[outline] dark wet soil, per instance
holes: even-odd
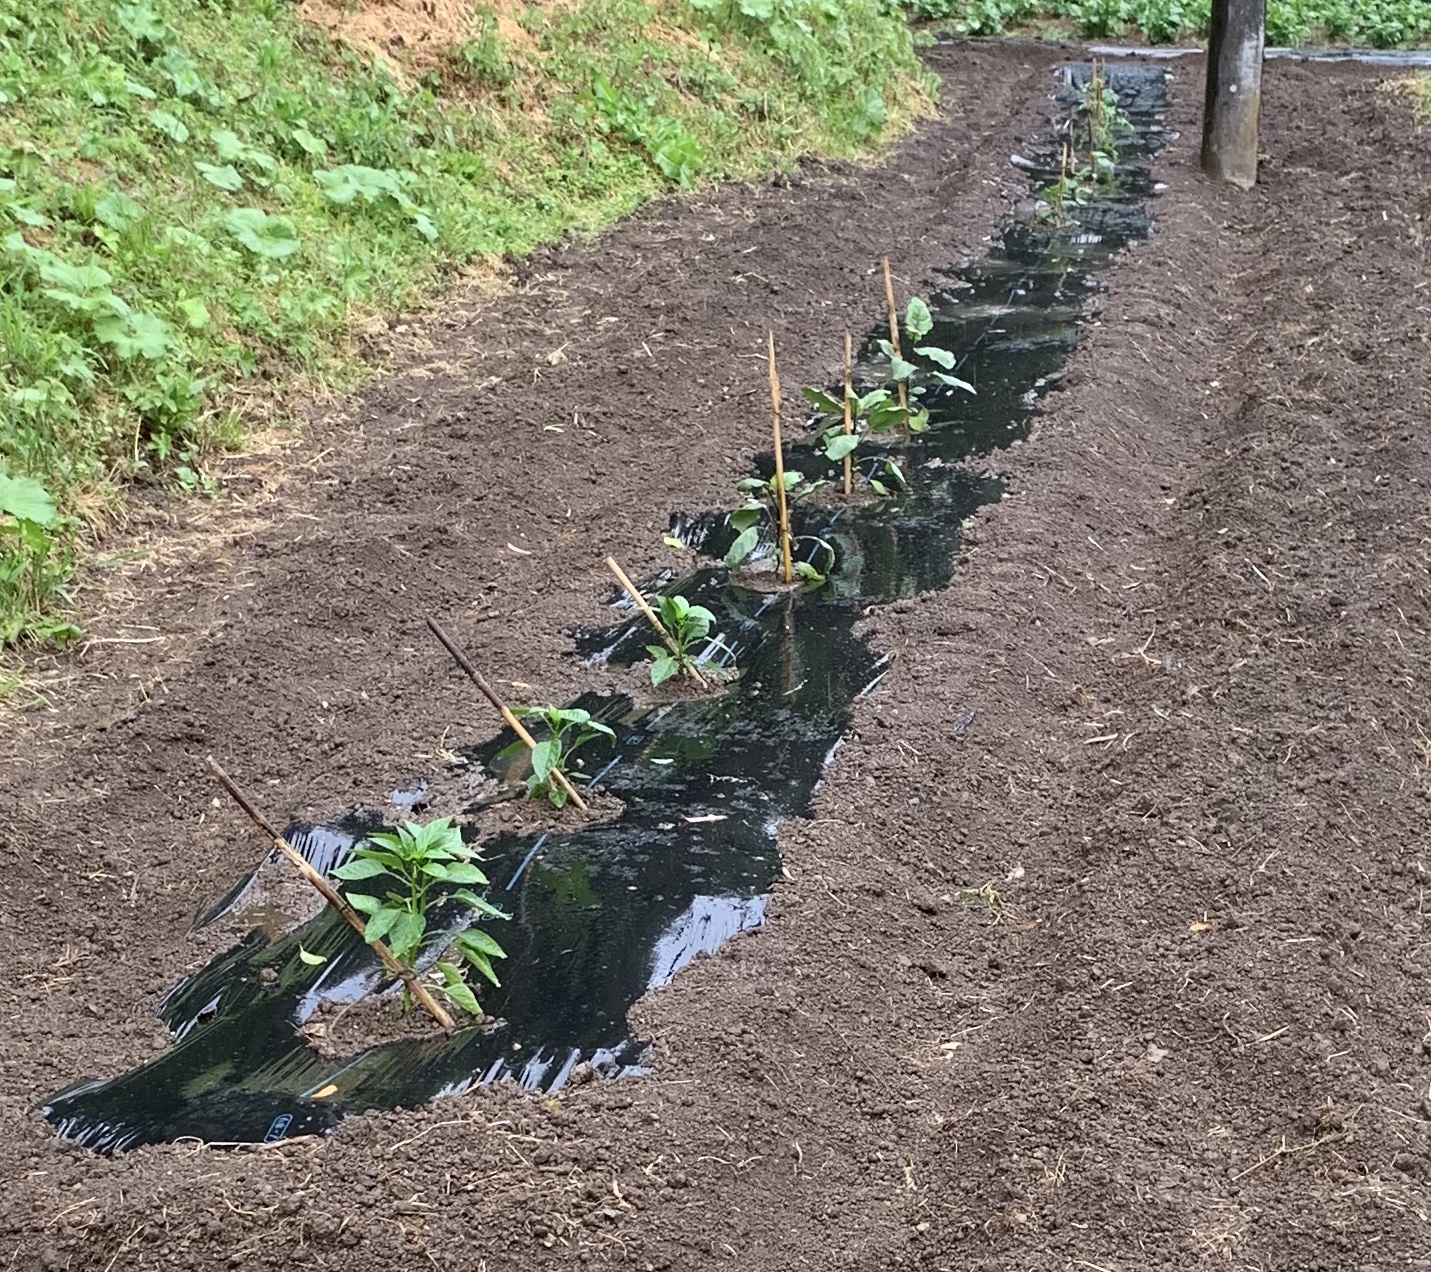
[[[440,769],[439,750],[495,732],[420,629],[429,608],[445,618],[485,671],[560,700],[592,687],[564,632],[603,613],[603,552],[654,575],[671,510],[720,506],[763,444],[761,339],[774,321],[792,385],[829,379],[841,329],[878,320],[878,256],[920,289],[978,243],[1019,191],[1006,157],[1039,128],[1054,55],[1017,48],[940,51],[950,113],[873,175],[812,170],[791,188],[733,190],[663,209],[536,266],[523,295],[476,306],[343,419],[315,424],[313,478],[190,565],[138,580],[143,618],[166,642],[93,647],[54,712],[22,721],[4,795],[9,1031],[3,1050],[7,1243],[18,1267],[529,1266],[629,1262],[638,1267],[1409,1267],[1425,1256],[1431,1156],[1431,1030],[1426,919],[1426,559],[1424,143],[1370,72],[1342,66],[1268,68],[1264,183],[1248,197],[1209,188],[1194,173],[1198,65],[1178,63],[1172,94],[1184,137],[1163,159],[1158,235],[1110,274],[1095,326],[1029,441],[996,457],[1012,497],[981,515],[950,589],[907,597],[870,618],[873,647],[901,655],[855,721],[808,819],[787,824],[768,922],[636,1007],[654,1071],[638,1081],[588,1081],[549,1101],[500,1086],[404,1112],[349,1119],[331,1139],[234,1152],[166,1145],[110,1160],[55,1144],[31,1105],[80,1073],[113,1074],[169,1045],[149,1014],[177,974],[203,963],[184,936],[197,909],[251,862],[257,847],[199,775],[211,749],[280,817],[384,800],[400,781]]]

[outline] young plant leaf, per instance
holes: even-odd
[[[317,966],[325,964],[328,960],[326,956],[317,955],[306,950],[300,942],[298,949],[300,960],[305,964],[312,966]]]
[[[556,740],[548,738],[542,741],[531,751],[531,761],[533,773],[539,782],[546,782],[556,767],[560,757],[560,745]]]
[[[933,319],[928,306],[924,300],[918,297],[912,297],[908,302],[904,323],[905,331],[912,341],[919,341],[933,329]]]
[[[952,370],[956,361],[955,354],[945,349],[934,346],[923,346],[915,348],[914,352],[931,360],[946,370]]]
[[[818,410],[827,414],[840,415],[843,411],[843,406],[841,402],[822,390],[810,387],[802,388],[802,393],[806,400]]]
[[[975,387],[968,382],[952,375],[936,372],[936,377],[944,384],[964,391],[972,395],[978,395]]]
[[[385,866],[367,857],[357,857],[332,871],[333,877],[349,882],[372,878],[386,873]]]
[[[852,433],[847,435],[843,434],[838,435],[831,439],[827,445],[825,451],[827,458],[833,461],[841,460],[855,451],[859,444],[859,438],[857,434]]]
[[[659,657],[655,658],[650,669],[650,677],[653,687],[658,687],[677,675],[680,670],[680,663],[676,657],[667,652],[662,652]]]
[[[728,569],[734,571],[748,558],[758,543],[759,535],[758,526],[751,525],[741,531],[732,544],[725,557],[725,563]]]
[[[482,1015],[482,1010],[472,990],[467,984],[458,968],[446,962],[438,962],[435,966],[445,981],[440,992],[462,1010],[473,1016]]]

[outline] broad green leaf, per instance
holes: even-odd
[[[359,912],[370,915],[377,915],[382,908],[382,902],[376,897],[361,893],[350,893],[344,895],[350,907]]]
[[[232,164],[216,165],[203,162],[195,162],[195,168],[208,183],[226,192],[235,192],[242,189],[244,182],[241,176]]]
[[[305,127],[297,126],[292,131],[291,136],[293,140],[304,152],[313,157],[320,157],[325,154],[328,148],[324,140],[316,136]]]
[[[827,445],[825,453],[828,458],[833,461],[839,461],[856,450],[859,444],[859,436],[853,433],[847,435],[843,434],[835,436]]]
[[[462,949],[471,949],[495,958],[503,958],[507,957],[506,953],[494,938],[480,929],[472,928],[463,932],[457,937],[456,942]]]
[[[531,760],[533,773],[540,782],[546,782],[562,757],[560,746],[556,739],[545,739],[532,749]]]
[[[407,912],[395,906],[382,906],[366,924],[365,939],[371,944],[383,939],[392,929],[395,923]]]
[[[730,524],[739,531],[746,531],[756,526],[764,510],[759,504],[738,509],[729,514]]]
[[[915,353],[928,358],[946,370],[952,370],[956,361],[955,355],[951,351],[935,346],[922,346],[915,349]]]
[[[120,190],[110,190],[96,202],[94,209],[95,219],[101,224],[118,231],[124,231],[141,219],[144,214],[139,204]]]
[[[566,789],[560,783],[552,782],[547,788],[547,800],[555,809],[562,809],[568,801],[568,795]]]
[[[220,159],[230,163],[241,158],[246,148],[241,140],[231,129],[217,129],[210,134],[210,139],[214,144]]]
[[[735,570],[747,559],[758,543],[759,535],[758,527],[750,526],[742,531],[733,542],[725,557],[725,563],[728,569]]]
[[[420,236],[430,243],[438,239],[439,233],[435,224],[427,214],[422,212],[416,212],[411,215],[414,228]]]
[[[509,919],[510,915],[493,905],[485,899],[467,889],[458,889],[452,897],[489,917],[501,919]]]
[[[909,428],[912,433],[920,433],[928,430],[930,419],[930,414],[927,408],[921,408],[911,414],[909,420]]]
[[[47,527],[54,523],[58,514],[54,500],[39,482],[28,477],[12,478],[0,473],[0,515],[7,515],[23,522],[28,522],[41,527]]]
[[[324,964],[328,961],[327,957],[311,953],[304,948],[300,943],[298,950],[299,956],[302,962],[311,966],[316,966]]]
[[[650,670],[650,677],[653,687],[658,687],[676,675],[680,669],[680,664],[676,658],[667,651],[653,661]]]
[[[973,385],[968,382],[951,375],[938,372],[934,373],[940,381],[949,386],[960,389],[972,395],[977,395],[977,391]]]
[[[589,712],[583,709],[567,708],[550,708],[546,713],[552,719],[561,723],[585,725],[591,722],[591,717]]]
[[[200,330],[209,325],[210,317],[208,310],[202,301],[195,299],[186,299],[179,302],[178,307],[184,318],[186,325],[192,330]]]
[[[488,958],[481,953],[464,947],[462,951],[466,959],[475,969],[495,986],[500,986],[500,981]]]
[[[876,479],[871,478],[869,484],[872,490],[878,495],[882,497],[887,497],[890,493],[887,487],[883,483]]]
[[[332,871],[333,876],[345,881],[354,881],[371,878],[386,873],[385,865],[364,856],[355,858]]]
[[[186,125],[177,117],[165,109],[153,109],[149,115],[149,123],[157,130],[177,143],[183,144],[189,140],[190,132]]]
[[[916,368],[913,364],[900,357],[892,357],[890,363],[890,374],[895,381],[908,380],[913,374]]]
[[[248,207],[231,210],[224,219],[225,228],[244,247],[255,254],[268,259],[282,259],[298,251],[302,246],[292,221],[285,217],[268,215],[259,208]]]
[[[703,623],[708,627],[715,622],[715,614],[704,606],[693,605],[688,608],[688,619],[699,623]]]
[[[793,573],[806,582],[819,583],[824,581],[825,576],[807,561],[795,561],[792,567]]]
[[[803,482],[804,477],[802,472],[791,470],[787,470],[783,472],[783,483],[787,493],[793,490]]]
[[[148,7],[141,5],[122,5],[115,12],[115,16],[122,28],[136,41],[160,44],[165,43],[170,33],[168,25]]]
[[[424,860],[421,865],[421,872],[429,878],[439,881],[445,881],[449,879],[448,867],[440,861],[434,860]]]
[[[905,330],[913,341],[919,341],[933,329],[933,319],[927,304],[920,297],[912,297],[908,303],[904,322]]]
[[[426,919],[424,915],[401,911],[392,925],[389,944],[397,956],[404,961],[409,961],[419,945],[426,930]]]
[[[152,314],[131,312],[123,314],[107,314],[96,318],[93,325],[96,338],[114,348],[117,355],[125,360],[137,357],[153,360],[163,357],[171,346],[171,329],[166,322]]]
[[[802,388],[802,394],[809,403],[824,413],[838,415],[843,414],[843,404],[835,398],[821,390],[810,387]]]
[[[461,884],[486,884],[488,880],[487,876],[476,866],[468,862],[458,861],[446,866],[446,877],[448,881]]]
[[[445,996],[462,1010],[473,1016],[482,1015],[480,1006],[473,992],[463,978],[460,970],[451,964],[439,961],[435,966],[443,977],[445,983],[441,991]]]

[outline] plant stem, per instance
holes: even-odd
[[[787,586],[793,584],[792,550],[789,520],[789,509],[785,490],[781,422],[780,388],[777,370],[774,336],[772,329],[768,334],[769,375],[772,403],[772,424],[774,443],[774,460],[780,544],[782,556],[784,580]]]
[[[659,617],[612,556],[605,557],[605,563],[661,638],[683,669],[697,681],[702,688],[710,688],[708,683],[690,658],[686,656],[664,625]]]
[[[852,412],[850,400],[852,389],[852,340],[850,331],[846,329],[844,336],[844,390],[843,433],[848,436],[852,431]],[[844,458],[843,472],[844,476],[844,492],[848,498],[852,493],[852,456],[848,453]]]
[[[366,922],[330,883],[318,872],[283,838],[254,806],[211,755],[207,760],[207,766],[227,792],[257,826],[304,877],[366,942]],[[419,1002],[446,1032],[455,1029],[454,1022],[421,982],[413,970],[399,962],[385,943],[379,940],[368,942],[390,973],[402,980],[406,991]]]
[[[902,346],[889,262],[887,257],[882,260],[891,345],[897,358],[902,358]],[[905,380],[901,379],[896,382],[900,405],[905,413],[904,433],[906,442],[910,441],[910,430],[908,416],[908,388]]]
[[[432,618],[428,617],[426,621],[428,627],[449,652],[458,665],[499,713],[503,720],[529,750],[535,749],[536,743],[534,738],[469,661],[464,653]],[[566,791],[569,798],[582,812],[590,812],[589,807],[575,788],[561,768],[556,767],[552,774]]]

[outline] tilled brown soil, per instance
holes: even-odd
[[[436,745],[492,732],[419,627],[426,611],[442,614],[484,664],[556,698],[594,683],[570,658],[566,628],[601,611],[603,550],[651,570],[670,510],[722,503],[763,442],[761,336],[774,323],[791,385],[825,378],[841,328],[879,320],[873,265],[885,251],[911,285],[970,251],[1014,195],[1006,156],[1039,126],[1054,53],[1024,46],[940,52],[949,112],[874,172],[814,169],[790,186],[730,189],[659,210],[535,265],[522,294],[474,306],[351,411],[314,424],[310,480],[287,485],[268,526],[238,530],[184,567],[137,580],[138,607],[104,630],[157,630],[158,642],[93,646],[55,711],[19,722],[5,779],[6,953],[1,1251],[18,1268],[518,1268],[628,1262],[637,1267],[1431,1268],[1431,944],[1426,919],[1431,708],[1421,681],[1427,638],[1427,273],[1422,231],[1426,145],[1372,73],[1346,67],[1268,67],[1263,184],[1247,196],[1205,185],[1195,168],[1201,65],[1176,65],[1177,143],[1161,161],[1160,232],[1111,273],[1098,320],[1030,443],[997,457],[1015,495],[983,518],[952,587],[875,613],[872,638],[903,656],[858,717],[808,820],[782,830],[786,868],[765,926],[641,1003],[636,1022],[654,1044],[654,1076],[534,1099],[500,1089],[344,1123],[333,1139],[232,1152],[179,1144],[106,1161],[53,1143],[31,1105],[80,1073],[116,1073],[166,1045],[148,1014],[168,983],[198,959],[184,928],[254,848],[198,772],[213,750],[281,816],[377,796],[436,763]]]

